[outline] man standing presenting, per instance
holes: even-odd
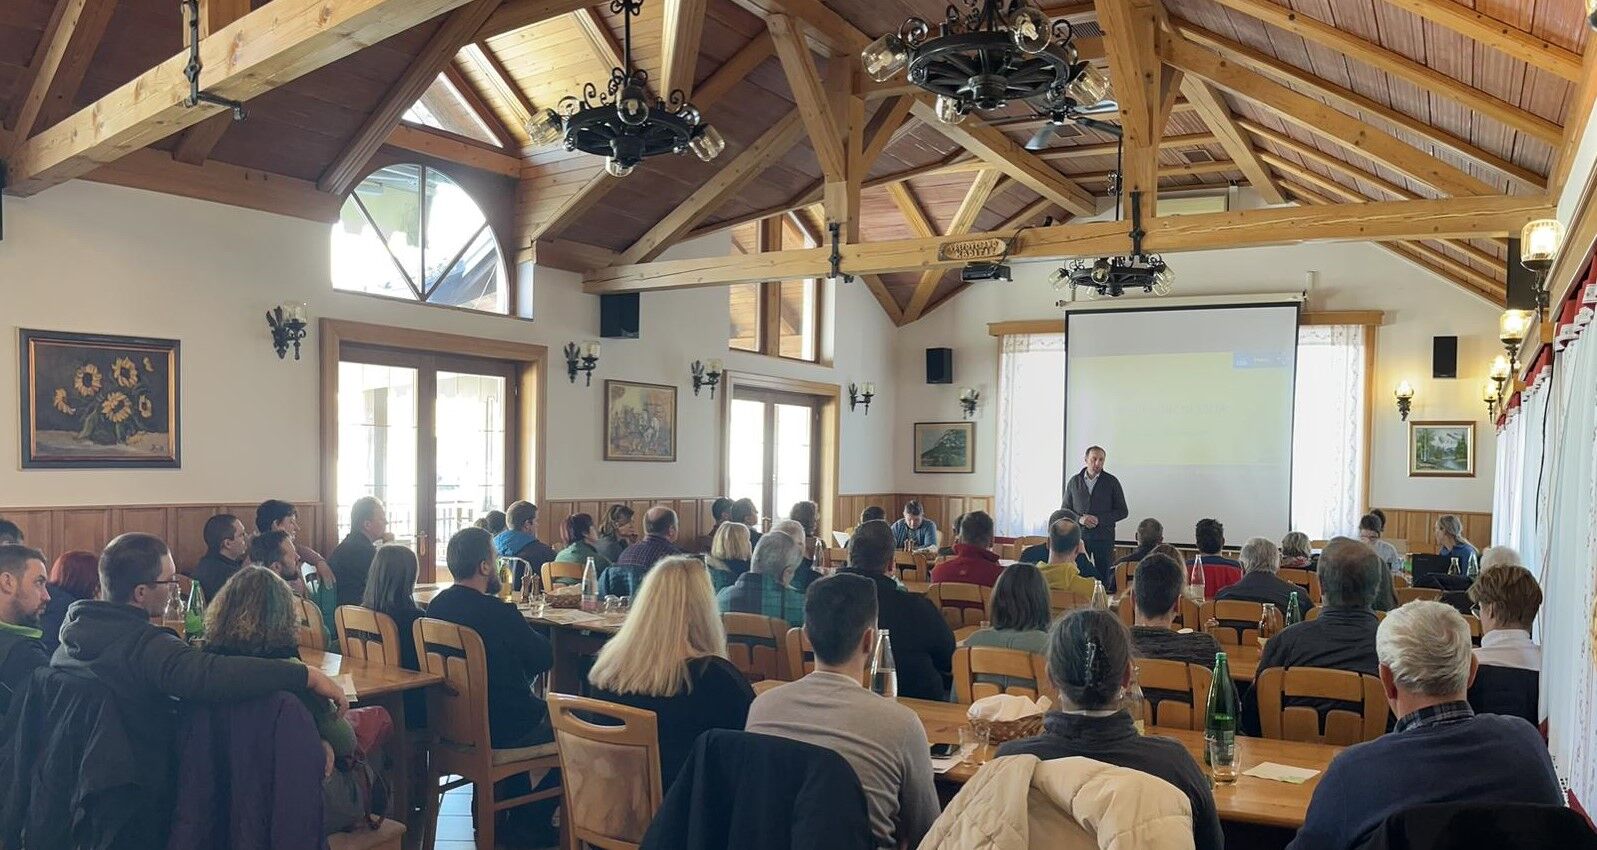
[[[1103,471],[1107,453],[1100,446],[1090,446],[1085,453],[1084,468],[1067,481],[1063,507],[1072,511],[1077,515],[1084,530],[1083,543],[1093,564],[1096,575],[1110,592],[1114,592],[1113,549],[1115,538],[1115,524],[1129,515],[1120,482],[1116,477]]]

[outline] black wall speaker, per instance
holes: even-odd
[[[1508,242],[1507,255],[1507,288],[1506,309],[1531,310],[1536,309],[1536,274],[1525,267],[1520,263],[1520,251],[1521,243],[1518,238],[1509,238]]]
[[[1434,336],[1433,341],[1433,378],[1457,378],[1458,336]]]
[[[639,293],[629,293],[600,295],[600,336],[604,338],[617,338],[634,339],[639,338]]]
[[[953,350],[949,348],[927,348],[926,353],[926,384],[949,384],[953,382]]]

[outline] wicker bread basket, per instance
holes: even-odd
[[[1034,736],[1042,732],[1044,715],[1036,714],[1008,721],[994,721],[972,717],[969,723],[979,738],[985,734],[985,738],[991,745]]]
[[[557,588],[546,594],[545,599],[547,605],[552,608],[561,609],[578,609],[581,605],[581,591],[579,586],[572,585]]]

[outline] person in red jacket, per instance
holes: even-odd
[[[937,565],[930,574],[932,582],[960,582],[992,587],[1003,570],[997,554],[992,551],[994,536],[994,521],[990,515],[981,511],[974,511],[964,515],[954,549],[954,556]]]

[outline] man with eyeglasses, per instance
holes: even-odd
[[[46,568],[43,553],[21,545],[0,544],[0,717],[5,714],[14,695],[22,690],[34,670],[49,662],[41,641],[40,618],[49,599],[46,583]]]

